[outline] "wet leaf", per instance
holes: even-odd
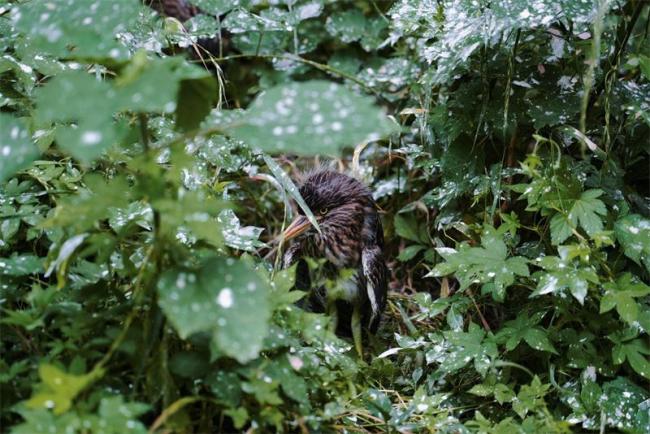
[[[376,107],[369,96],[358,95],[338,84],[324,81],[312,81],[302,83],[294,83],[273,88],[259,95],[246,113],[242,125],[230,130],[229,134],[253,146],[269,152],[291,152],[303,155],[326,154],[336,155],[342,147],[353,146],[366,141],[377,140],[396,130],[380,108]]]
[[[183,340],[198,332],[212,332],[213,341],[223,353],[243,363],[257,357],[267,330],[269,315],[268,286],[246,261],[229,258],[215,258],[208,259],[199,270],[172,269],[164,273],[158,281],[159,304]]]
[[[625,255],[634,261],[639,265],[643,263],[648,271],[650,271],[650,220],[643,217],[637,214],[630,214],[617,221],[614,226],[617,239],[622,246],[624,250]]]
[[[52,0],[45,2],[39,1],[22,3],[19,8],[15,9],[12,18],[16,29],[28,37],[33,48],[59,57],[103,61],[125,61],[128,57],[128,49],[117,41],[117,35],[125,32],[137,22],[142,6],[137,0],[122,0],[118,2],[106,2],[91,0]]]
[[[0,113],[0,181],[3,181],[29,165],[34,160],[38,157],[39,151],[31,139],[27,129],[22,121],[6,113]]]

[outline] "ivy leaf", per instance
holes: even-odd
[[[583,305],[590,284],[597,284],[599,280],[598,276],[593,267],[581,267],[574,261],[569,261],[564,258],[553,256],[545,256],[536,264],[542,267],[547,271],[536,273],[535,276],[538,280],[538,285],[531,297],[550,293],[555,294],[561,293],[563,289],[568,289],[575,298]]]
[[[447,248],[437,248],[436,251],[447,261],[436,266],[427,276],[441,276],[454,273],[460,284],[460,290],[465,289],[474,283],[490,284],[494,287],[484,286],[484,289],[489,289],[496,301],[503,301],[505,294],[505,289],[514,283],[516,276],[529,276],[528,261],[523,257],[519,256],[508,258],[508,252],[505,244],[494,228],[486,226],[481,241],[482,247],[470,247],[466,244],[462,244],[458,251]]]
[[[31,162],[37,158],[40,153],[38,149],[32,141],[26,127],[22,121],[6,113],[0,113],[0,183],[19,171],[27,167]]]
[[[639,308],[634,298],[642,297],[650,293],[650,287],[641,282],[633,282],[631,273],[625,273],[614,282],[610,282],[603,285],[606,292],[601,299],[600,308],[600,313],[607,312],[615,307],[620,317],[625,321],[631,324],[637,320],[638,312]]]
[[[526,312],[518,315],[516,319],[505,323],[503,327],[496,335],[497,342],[505,343],[506,350],[511,351],[517,347],[522,340],[523,340],[534,349],[558,354],[549,339],[546,330],[537,325],[543,316],[543,312],[533,315],[528,315]]]
[[[606,216],[607,212],[605,205],[598,197],[602,195],[604,191],[597,189],[593,189],[582,192],[580,198],[573,201],[570,208],[568,215],[562,212],[556,213],[550,221],[551,229],[552,243],[556,245],[560,244],[572,235],[574,228],[582,227],[589,236],[594,236],[603,230],[602,216]]]
[[[579,224],[584,229],[587,234],[591,236],[603,230],[603,225],[601,216],[604,216],[608,213],[604,203],[599,198],[604,192],[598,189],[592,189],[582,193],[580,198],[574,202],[568,217],[575,228]]]
[[[432,349],[426,353],[426,357],[427,363],[439,363],[438,371],[445,373],[452,373],[466,366],[470,361],[474,360],[474,367],[481,375],[485,375],[493,359],[498,355],[497,347],[491,339],[487,338],[484,330],[476,324],[470,323],[468,332],[456,331],[447,331],[443,333],[448,345],[444,346],[445,351],[440,351],[440,345],[437,345]]]
[[[637,214],[631,214],[622,218],[615,223],[614,228],[616,237],[622,246],[625,255],[641,266],[642,262],[648,271],[650,271],[650,219],[645,218]]]
[[[362,95],[358,95],[338,84],[325,81],[311,81],[302,83],[293,83],[275,87],[259,95],[247,111],[242,121],[242,125],[232,125],[227,133],[235,137],[263,150],[271,152],[292,152],[303,155],[323,154],[337,154],[340,149],[346,146],[354,146],[363,142],[379,139],[396,130],[380,108],[376,107],[372,98]]]
[[[103,375],[103,370],[96,370],[84,375],[75,375],[66,373],[53,365],[47,364],[42,364],[39,368],[39,376],[42,383],[38,386],[37,390],[26,403],[27,407],[35,409],[39,408],[52,409],[54,413],[58,415],[64,413],[70,409],[73,400],[80,392],[97,379]]]
[[[211,332],[213,336],[213,343],[227,355],[243,363],[257,357],[267,332],[267,324],[270,314],[268,295],[268,286],[258,275],[246,261],[215,257],[206,261],[199,270],[190,270],[177,268],[165,272],[158,281],[159,304],[183,340],[195,332]]]

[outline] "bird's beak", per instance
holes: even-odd
[[[292,239],[308,230],[312,226],[307,217],[302,215],[298,215],[291,223],[282,234],[282,239],[287,240]]]

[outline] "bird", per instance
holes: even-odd
[[[331,313],[332,317],[331,327],[340,335],[352,335],[357,352],[362,358],[362,329],[375,334],[387,301],[388,271],[384,254],[384,240],[382,224],[370,189],[358,180],[345,174],[329,169],[317,169],[307,175],[299,188],[300,194],[316,219],[320,231],[312,225],[302,209],[282,234],[281,240],[290,242],[282,258],[283,268],[288,268],[296,264],[296,288],[310,292],[307,303],[313,311]],[[309,264],[306,258],[320,259],[322,263],[321,271],[331,284],[310,289],[311,282]]]

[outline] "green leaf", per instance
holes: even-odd
[[[559,245],[572,235],[572,227],[568,218],[562,213],[558,213],[553,216],[550,222],[551,236],[551,240],[553,245]]]
[[[540,328],[531,328],[525,332],[523,337],[526,343],[536,350],[549,352],[557,354],[557,352],[552,344],[548,339],[547,332]]]
[[[343,43],[350,43],[359,40],[366,32],[367,19],[364,16],[362,12],[357,9],[352,9],[346,11],[336,12],[328,16],[326,23],[326,30],[333,36],[337,36]]]
[[[491,292],[495,300],[502,301],[505,293],[505,289],[515,282],[515,276],[529,276],[528,261],[523,257],[519,256],[508,258],[508,252],[505,244],[494,228],[486,225],[481,241],[482,247],[470,247],[466,244],[462,244],[458,250],[446,248],[437,248],[436,250],[447,262],[436,265],[429,275],[436,276],[441,276],[454,273],[461,285],[459,289],[464,289],[475,283],[492,284],[483,287]]]
[[[649,425],[647,403],[650,396],[646,388],[639,387],[627,378],[619,377],[602,385],[603,395],[599,402],[604,420],[600,422],[605,426],[610,427],[616,430],[621,430],[627,432],[644,433],[648,432]]]
[[[26,403],[27,407],[35,409],[40,408],[52,409],[55,415],[62,414],[69,410],[75,397],[85,388],[103,375],[103,370],[96,370],[84,375],[76,375],[68,374],[53,365],[47,364],[43,364],[39,366],[39,376],[42,382],[37,388],[37,390]]]
[[[637,214],[630,214],[617,221],[614,226],[616,238],[623,248],[624,254],[639,265],[643,264],[650,273],[650,219],[645,218]]]
[[[263,242],[259,241],[259,237],[264,229],[252,226],[241,227],[239,220],[232,209],[227,209],[220,212],[217,219],[220,224],[225,243],[230,247],[245,251],[253,251],[265,245]]]
[[[420,232],[419,225],[415,220],[414,216],[409,216],[407,217],[401,214],[396,214],[394,218],[394,224],[397,235],[408,240],[420,243],[427,241],[420,239]]]
[[[421,251],[426,248],[421,245],[412,245],[408,246],[401,251],[400,252],[397,259],[402,262],[406,262],[412,259]]]
[[[125,402],[123,396],[118,395],[104,398],[100,401],[99,408],[100,421],[96,430],[106,430],[111,433],[146,433],[147,429],[143,423],[137,420],[138,417],[148,411],[150,407],[148,404],[137,402]],[[100,422],[105,422],[104,427]]]
[[[582,227],[589,236],[593,237],[603,230],[602,216],[606,216],[607,212],[605,205],[598,197],[602,195],[603,191],[596,189],[592,189],[583,192],[580,197],[572,202],[568,215],[562,212],[556,213],[551,220],[551,237],[553,245],[559,245],[572,235],[573,231],[578,228],[578,226]]]
[[[184,120],[180,127],[195,127],[209,111],[211,102],[216,98],[216,86],[212,77],[206,72],[186,64],[183,58],[147,59],[145,53],[138,53],[116,81],[101,81],[87,73],[79,71],[68,71],[58,75],[36,91],[37,121],[41,123],[57,122],[64,124],[57,127],[56,138],[58,145],[80,161],[89,162],[97,158],[110,146],[122,140],[127,131],[123,122],[114,122],[114,115],[123,111],[164,113],[181,112]],[[187,101],[181,97],[183,87],[200,88],[201,98],[195,95]],[[85,98],[77,98],[82,93]]]
[[[22,121],[6,113],[0,113],[0,183],[19,171],[29,166],[30,163],[37,158],[40,153],[38,149],[32,141],[26,127]]]
[[[591,236],[603,230],[603,225],[601,216],[605,216],[607,212],[605,205],[601,200],[597,198],[603,194],[603,190],[593,189],[582,193],[580,198],[574,202],[568,217],[574,228],[577,227],[579,223],[586,233]]]
[[[99,81],[91,75],[80,71],[69,71],[58,75],[44,86],[36,90],[35,99],[37,107],[36,116],[37,121],[41,123],[60,122],[73,125],[62,125],[57,128],[56,133],[57,144],[76,158],[85,162],[89,162],[101,155],[107,147],[118,141],[123,133],[113,126],[112,116],[117,110],[119,102],[109,83],[103,81]],[[79,94],[84,94],[84,98],[78,98]]]
[[[56,57],[83,59],[94,61],[109,60],[113,62],[126,60],[129,53],[126,47],[117,40],[117,35],[126,31],[138,21],[143,6],[136,0],[122,0],[118,2],[106,2],[91,0],[48,0],[22,3],[12,14],[16,30],[27,36],[32,49],[48,53]]]
[[[43,272],[43,259],[33,255],[19,255],[15,254],[7,258],[0,258],[0,276],[4,275],[9,276],[23,276]]]
[[[426,353],[427,363],[439,363],[438,371],[442,373],[452,373],[466,366],[470,361],[474,360],[474,368],[484,377],[492,361],[498,354],[497,348],[481,327],[471,322],[467,332],[457,331],[446,331],[443,334],[449,345],[444,346],[445,351],[440,351],[438,344]]]
[[[215,343],[221,351],[242,363],[257,357],[267,332],[267,324],[270,314],[268,295],[268,286],[246,261],[215,257],[206,261],[199,270],[173,269],[166,272],[160,277],[158,284],[159,304],[180,336],[184,339],[197,332],[211,332]]]
[[[300,83],[293,83],[272,88],[259,95],[247,111],[241,125],[232,125],[228,130],[229,134],[254,146],[269,152],[292,152],[303,155],[326,154],[336,155],[344,146],[354,146],[361,143],[382,138],[395,130],[394,125],[390,122],[381,109],[375,106],[372,98],[354,93],[343,86],[331,82],[321,81],[311,81]]]
[[[561,294],[563,289],[568,289],[575,298],[583,305],[590,284],[597,284],[599,280],[598,276],[593,267],[582,267],[575,261],[571,261],[555,256],[545,256],[536,264],[547,270],[544,272],[536,273],[535,276],[538,280],[537,288],[530,296],[536,296],[546,294]]]
[[[511,351],[517,347],[522,339],[535,350],[551,352],[557,354],[556,350],[552,344],[548,339],[547,331],[537,325],[544,315],[539,313],[534,315],[530,315],[526,313],[520,313],[515,320],[507,321],[502,328],[496,335],[497,342],[501,343],[505,343],[506,350]]]
[[[631,324],[637,320],[638,312],[638,306],[634,298],[641,297],[650,294],[650,287],[641,282],[635,282],[630,273],[625,273],[618,278],[615,282],[610,282],[603,285],[606,292],[601,299],[600,310],[601,313],[607,312],[615,307],[620,317],[625,321]]]
[[[647,355],[645,355],[639,351],[634,346],[630,345],[625,345],[625,351],[627,359],[630,365],[637,373],[645,378],[650,380],[650,362]]]

